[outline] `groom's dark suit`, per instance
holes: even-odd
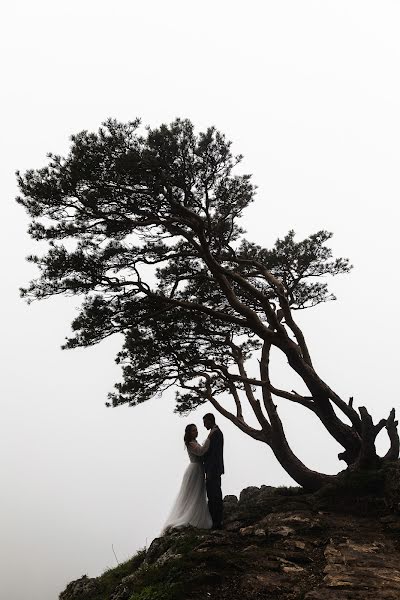
[[[208,450],[204,455],[203,459],[206,477],[206,486],[209,510],[213,521],[213,526],[218,528],[222,527],[223,509],[223,504],[221,486],[221,476],[224,472],[223,449],[224,438],[222,432],[216,425],[210,437],[210,445]]]

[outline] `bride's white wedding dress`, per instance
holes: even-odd
[[[181,487],[168,517],[163,528],[163,533],[172,528],[179,528],[191,525],[196,528],[209,529],[212,527],[212,520],[209,512],[206,493],[204,470],[202,458],[209,448],[210,440],[207,438],[206,442],[202,445],[198,444],[197,441],[191,441],[187,447],[190,462],[184,473]]]

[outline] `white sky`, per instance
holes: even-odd
[[[124,121],[140,116],[150,126],[188,116],[199,129],[214,124],[234,141],[234,151],[245,155],[243,171],[253,173],[259,194],[243,221],[250,239],[268,246],[293,227],[303,237],[321,228],[334,231],[334,253],[349,257],[356,267],[350,275],[332,280],[331,287],[340,300],[300,315],[319,373],[345,398],[353,394],[358,405],[366,404],[378,419],[398,403],[398,343],[400,330],[396,307],[400,290],[398,264],[400,97],[400,6],[397,1],[213,1],[66,1],[4,2],[0,38],[2,62],[2,118],[1,155],[2,177],[1,295],[0,542],[1,595],[8,600],[55,600],[68,582],[86,573],[94,577],[115,564],[111,544],[121,562],[156,536],[176,494],[186,462],[181,436],[186,422],[201,422],[202,410],[185,420],[173,414],[172,394],[136,408],[105,409],[104,403],[120,373],[113,361],[122,341],[117,337],[88,350],[60,351],[80,300],[59,298],[27,307],[17,294],[35,272],[23,257],[37,249],[26,233],[28,219],[13,199],[17,192],[14,171],[44,166],[46,152],[66,153],[69,135],[82,129],[95,130],[109,115]],[[267,447],[245,437],[220,418],[226,441],[225,493],[238,493],[246,485],[291,484]],[[281,400],[289,441],[308,466],[333,473],[344,467],[335,458],[339,449],[312,418]],[[295,383],[283,363],[276,361],[276,384],[291,386]]]

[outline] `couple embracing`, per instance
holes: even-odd
[[[170,513],[164,526],[163,532],[176,528],[188,526],[205,529],[222,529],[223,505],[221,486],[221,476],[224,472],[223,455],[223,434],[215,422],[215,416],[211,413],[207,413],[203,418],[204,427],[210,432],[206,440],[201,446],[197,441],[198,431],[196,425],[192,424],[188,425],[185,430],[184,440],[189,457],[190,462],[184,474],[180,490]]]

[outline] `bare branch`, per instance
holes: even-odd
[[[398,422],[395,418],[395,410],[394,407],[391,411],[386,423],[386,427],[387,431],[390,441],[390,447],[387,453],[384,458],[385,461],[393,461],[399,459],[400,447],[400,441],[397,426],[398,428]]]
[[[236,409],[237,411],[236,415],[238,419],[243,420],[243,417],[242,408],[238,392],[236,386],[231,382],[228,383],[228,384],[230,392],[234,399],[236,405]]]
[[[223,407],[216,399],[213,395],[211,390],[210,379],[209,374],[203,374],[206,379],[206,385],[207,391],[204,395],[205,398],[210,401],[210,402],[218,412],[227,418],[233,423],[242,431],[251,437],[260,441],[267,442],[267,437],[269,432],[264,430],[257,430],[251,427],[244,421],[243,417],[240,418],[234,415]]]
[[[291,392],[287,392],[283,390],[278,389],[271,385],[270,384],[269,388],[272,394],[282,398],[284,398],[296,403],[300,404],[315,413],[317,413],[317,407],[313,401],[312,397],[305,397],[300,395],[293,391]]]
[[[236,345],[232,341],[228,342],[232,350],[232,354],[238,367],[244,386],[246,395],[249,402],[257,419],[262,427],[266,427],[270,425],[266,419],[265,415],[263,413],[259,400],[255,397],[251,386],[247,380],[247,374],[244,365],[244,358],[241,349]]]
[[[295,322],[292,316],[289,302],[286,295],[286,291],[282,283],[268,270],[260,263],[257,261],[253,261],[254,263],[260,270],[268,282],[276,291],[279,299],[279,303],[286,323],[295,336],[301,350],[304,361],[312,368],[312,363],[310,354],[303,334],[299,326]]]

